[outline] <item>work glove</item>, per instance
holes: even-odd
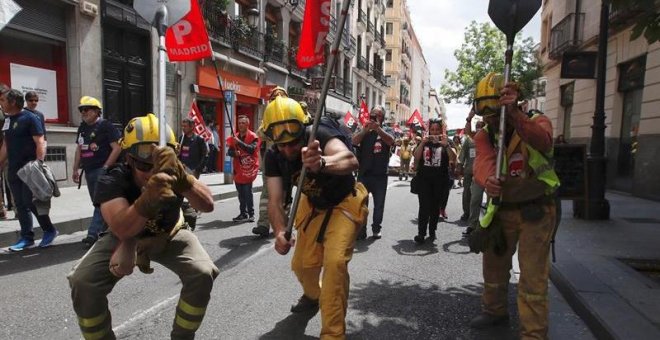
[[[487,230],[479,226],[475,226],[477,227],[468,235],[468,243],[470,251],[477,254],[486,250],[487,248]]]
[[[468,244],[471,252],[473,252],[477,254],[492,249],[495,254],[502,257],[506,252],[507,248],[507,243],[502,226],[497,223],[492,223],[488,228],[482,228],[481,226],[477,226],[468,236]]]
[[[188,190],[194,185],[195,177],[186,172],[184,165],[179,161],[173,149],[169,147],[158,147],[154,146],[152,153],[154,164],[154,168],[153,172],[156,173],[162,172],[175,177],[175,181],[172,184],[172,190],[180,194]]]
[[[130,238],[119,242],[111,257],[109,265],[109,269],[112,274],[118,278],[132,274],[136,261],[136,256],[137,240],[134,238]]]
[[[133,204],[134,207],[138,213],[145,218],[152,219],[157,216],[161,209],[176,205],[177,197],[172,189],[175,178],[165,173],[155,173],[150,178],[145,186],[144,186],[141,194]]]

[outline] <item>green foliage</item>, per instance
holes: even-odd
[[[655,0],[610,0],[611,2],[613,11],[634,11],[639,13],[634,20],[635,23],[632,29],[631,40],[634,40],[643,35],[649,45],[660,40],[660,12]]]
[[[230,0],[206,0],[208,3],[212,10],[219,12],[225,12],[228,4]]]
[[[459,63],[455,72],[445,70],[445,82],[441,87],[440,91],[446,102],[453,100],[467,104],[471,103],[476,85],[482,78],[490,72],[504,73],[504,56],[506,48],[506,37],[495,26],[488,23],[479,23],[472,21],[464,33],[464,41],[460,49],[454,51],[454,55]],[[511,80],[518,82],[521,87],[523,97],[528,98],[531,94],[534,80],[541,76],[541,70],[534,51],[535,43],[531,37],[521,40],[520,34],[514,42],[514,50]]]

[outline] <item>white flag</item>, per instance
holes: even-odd
[[[19,12],[21,11],[21,7],[12,0],[0,0],[0,29],[1,31],[8,22]]]

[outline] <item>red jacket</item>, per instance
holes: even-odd
[[[256,134],[249,130],[246,133],[244,138],[240,138],[239,136],[227,138],[227,146],[233,154],[233,167],[234,181],[239,184],[248,184],[253,182],[256,178],[259,168],[259,150],[261,142]]]

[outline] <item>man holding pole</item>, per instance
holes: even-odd
[[[518,244],[518,256],[521,270],[517,302],[520,318],[521,338],[526,339],[547,339],[548,327],[548,295],[549,251],[556,215],[553,193],[559,185],[559,180],[552,167],[552,125],[549,119],[543,115],[528,116],[517,107],[518,89],[515,83],[504,84],[502,75],[491,73],[479,82],[475,95],[475,112],[484,118],[486,126],[475,135],[476,158],[474,162],[474,180],[483,187],[491,202],[487,211],[479,226],[468,236],[471,250],[478,253],[483,252],[484,291],[482,297],[482,313],[471,321],[470,326],[474,328],[485,328],[508,321],[507,294],[513,255]],[[496,146],[499,138],[504,138],[503,157],[500,176],[496,176],[498,152]],[[506,111],[504,133],[499,133],[497,127],[500,122],[500,110],[503,105]]]
[[[310,139],[311,127],[305,127],[308,119],[298,102],[292,99],[280,96],[268,103],[260,129],[275,145],[267,151],[265,158],[266,185],[269,191],[268,214],[275,236],[275,250],[281,254],[286,254],[295,241],[295,250],[292,260],[292,269],[303,287],[303,294],[297,303],[290,308],[295,313],[321,311],[321,339],[345,339],[345,323],[349,286],[348,263],[351,259],[357,232],[366,219],[368,212],[366,205],[368,194],[362,183],[356,183],[352,174],[358,167],[357,159],[348,147],[350,138],[342,133],[337,126],[326,121],[319,124],[315,139]],[[297,241],[292,237],[287,239],[287,218],[284,206],[287,187],[297,181],[304,167],[308,173],[299,189],[302,193],[299,206],[295,213],[295,226],[297,230]],[[318,283],[323,268],[322,283]]]

